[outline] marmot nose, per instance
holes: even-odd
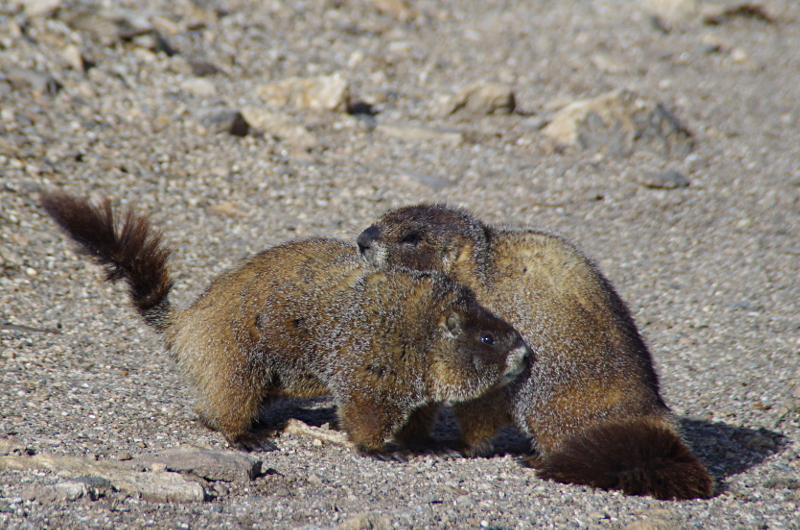
[[[359,248],[359,252],[363,253],[371,247],[371,243],[380,236],[380,230],[374,226],[370,226],[359,235],[356,242]]]

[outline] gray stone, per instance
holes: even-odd
[[[639,184],[649,188],[664,189],[675,189],[689,186],[689,182],[680,172],[673,170],[666,170],[657,172],[646,172],[640,175],[636,180]]]
[[[236,136],[241,137],[245,136],[249,133],[250,127],[242,112],[224,107],[211,107],[198,110],[197,115],[198,121],[205,127],[214,133],[227,133]]]
[[[205,498],[205,492],[199,483],[189,480],[178,474],[164,471],[156,472],[142,472],[133,464],[111,461],[98,461],[75,457],[43,455],[30,456],[10,456],[0,457],[0,469],[44,469],[64,476],[81,477],[99,477],[106,480],[117,490],[128,493],[141,495],[143,499],[154,502],[202,502]],[[72,485],[67,490],[72,491]]]
[[[148,455],[133,461],[145,464],[160,463],[166,465],[166,470],[175,472],[190,473],[208,480],[229,482],[253,480],[261,475],[262,460],[248,454],[236,451],[208,450],[201,450],[177,448],[166,450],[154,455]]]
[[[532,131],[536,131],[540,130],[547,125],[547,121],[543,117],[536,115],[530,116],[520,121],[518,126],[521,128]]]
[[[165,43],[149,20],[147,14],[125,9],[71,9],[59,11],[59,17],[71,28],[95,38],[106,44],[110,44],[122,40],[130,40],[142,35],[154,35],[156,39],[156,46],[162,48]]]
[[[635,150],[647,150],[662,156],[684,157],[693,149],[691,134],[660,103],[643,98],[628,90],[616,90],[594,98],[576,101],[568,105],[554,115],[550,123],[542,130],[543,134],[561,146],[575,146],[590,152],[598,152],[611,157],[628,156]]]
[[[40,72],[36,70],[28,69],[12,66],[8,66],[4,70],[8,79],[16,88],[29,87],[33,92],[54,97],[63,86],[49,73]]]

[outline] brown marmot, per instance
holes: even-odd
[[[675,417],[660,396],[658,381],[650,355],[624,302],[594,264],[563,237],[532,230],[517,230],[487,226],[464,210],[436,204],[410,206],[388,212],[356,239],[362,256],[375,266],[406,266],[422,270],[441,271],[474,290],[480,303],[517,327],[538,358],[528,377],[475,401],[453,407],[461,428],[464,451],[468,455],[485,451],[498,428],[511,422],[532,436],[539,456],[526,458],[526,463],[537,468],[540,477],[610,489],[620,489],[629,494],[648,494],[659,499],[709,497],[712,492],[712,480],[703,466],[684,444]]]
[[[148,324],[164,334],[166,347],[197,394],[196,412],[207,426],[222,433],[230,445],[247,450],[259,447],[260,441],[248,430],[261,408],[279,396],[311,397],[323,394],[334,395],[342,427],[361,453],[380,454],[391,437],[402,444],[424,437],[437,404],[470,400],[509,381],[528,369],[530,350],[513,327],[479,306],[470,290],[438,273],[388,269],[378,270],[363,262],[354,246],[338,240],[315,238],[290,242],[263,251],[241,265],[219,276],[188,308],[181,310],[168,301],[171,284],[167,261],[170,253],[160,232],[151,228],[147,218],[130,210],[122,217],[116,214],[108,201],[98,206],[63,193],[44,194],[41,205],[90,258],[105,267],[110,281],[125,279],[133,303]]]

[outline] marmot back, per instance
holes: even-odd
[[[331,393],[339,406],[340,423],[362,453],[381,453],[387,439],[394,437],[402,444],[425,435],[437,403],[473,399],[512,380],[527,368],[530,350],[513,328],[478,305],[472,292],[438,273],[391,269],[379,270],[361,261],[354,247],[338,240],[316,238],[286,243],[260,253],[219,277],[184,311],[171,305],[168,299],[171,283],[167,262],[169,250],[145,217],[129,211],[124,217],[117,216],[107,201],[99,207],[62,193],[43,195],[42,205],[87,254],[106,268],[109,280],[126,279],[133,302],[146,321],[164,334],[165,344],[197,394],[196,410],[204,424],[222,433],[231,445],[249,450],[262,444],[248,429],[261,408],[280,396],[309,397]]]
[[[424,270],[441,271],[474,290],[480,302],[516,327],[538,357],[529,378],[455,409],[467,455],[485,451],[497,430],[510,421],[532,435],[539,455],[528,459],[542,477],[663,498],[708,497],[713,487],[705,468],[683,443],[675,418],[660,396],[658,382],[649,351],[640,336],[627,307],[596,267],[573,244],[553,234],[487,227],[466,211],[441,205],[417,205],[390,211],[357,238],[362,257],[375,266],[408,266]]]

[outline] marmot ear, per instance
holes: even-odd
[[[442,327],[446,328],[445,329],[445,333],[448,338],[454,339],[460,334],[461,326],[461,319],[460,315],[456,312],[449,312],[446,317]]]

